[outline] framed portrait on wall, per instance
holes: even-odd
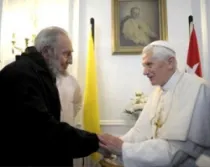
[[[121,54],[141,54],[143,47],[152,42],[159,39],[166,40],[167,38],[167,27],[166,4],[166,0],[112,0],[112,51],[113,55]]]

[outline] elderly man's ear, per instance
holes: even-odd
[[[48,46],[47,46],[43,47],[43,49],[41,51],[42,56],[46,59],[49,59],[50,51],[50,47]]]
[[[169,69],[173,69],[176,63],[175,57],[169,57],[168,61],[169,67]]]

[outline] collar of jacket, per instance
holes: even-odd
[[[23,58],[24,59],[29,59],[36,64],[36,71],[40,73],[46,73],[50,74],[50,76],[55,84],[56,80],[56,78],[52,73],[48,67],[47,63],[45,62],[44,58],[41,54],[41,53],[38,52],[35,47],[27,47],[24,52],[20,55],[17,55],[16,57],[16,61],[17,61]]]

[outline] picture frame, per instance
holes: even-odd
[[[166,0],[112,0],[112,55],[141,55],[143,47],[152,42],[156,40],[167,40],[167,23],[166,4]]]

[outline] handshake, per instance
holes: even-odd
[[[101,134],[97,135],[99,139],[99,147],[100,145],[98,152],[102,154],[105,158],[111,157],[112,154],[119,156],[121,156],[122,152],[122,148],[123,142],[120,138],[113,136],[109,134]]]

